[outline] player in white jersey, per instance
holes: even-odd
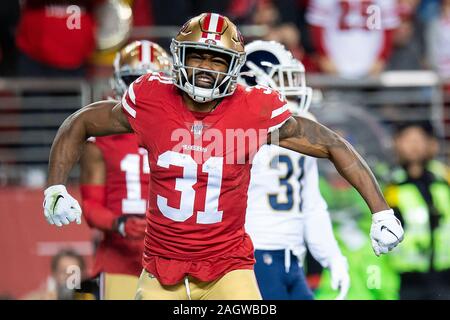
[[[256,261],[255,270],[259,286],[264,299],[313,299],[313,295],[306,282],[302,266],[307,246],[315,259],[324,267],[330,268],[334,289],[340,288],[338,299],[344,298],[349,287],[349,279],[346,258],[341,254],[333,234],[327,206],[319,191],[317,160],[274,145],[264,145],[254,158],[249,189],[246,225],[246,230],[250,235],[254,244]],[[307,111],[311,101],[312,89],[306,86],[304,68],[281,44],[271,41],[254,41],[246,46],[247,61],[242,71],[246,74],[240,78],[248,85],[265,85],[278,90],[289,101],[290,109],[294,114],[312,117]]]
[[[328,73],[334,73],[347,78],[358,78],[370,75],[376,75],[383,70],[386,62],[390,55],[392,44],[393,30],[398,27],[400,23],[395,0],[310,0],[308,6],[306,19],[311,27],[312,37],[319,59],[319,63],[322,70]]]

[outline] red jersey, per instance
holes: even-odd
[[[282,125],[290,116],[286,103],[277,92],[265,87],[237,88],[233,95],[224,98],[212,112],[206,113],[192,112],[184,105],[180,91],[169,79],[157,74],[150,74],[141,77],[131,85],[122,100],[122,105],[140,144],[148,150],[150,169],[152,173],[150,179],[149,206],[143,263],[147,271],[154,275],[165,285],[175,284],[188,274],[204,281],[211,281],[234,269],[252,269],[254,261],[252,244],[244,229],[248,185],[250,179],[251,159],[261,144],[265,143],[268,132]]]
[[[135,215],[145,215],[147,208],[149,173],[148,159],[146,150],[138,146],[136,134],[122,134],[96,138],[94,143],[102,151],[106,169],[106,179],[105,183],[106,191],[105,207],[118,216],[130,214]],[[105,232],[104,237],[99,246],[96,253],[94,267],[94,274],[101,272],[128,274],[139,276],[142,270],[142,257],[144,245],[142,240],[127,239],[115,232]]]
[[[95,17],[93,13],[93,1],[77,1],[75,7],[70,3],[61,3],[62,1],[49,1],[43,1],[36,0],[32,1],[26,1],[18,25],[16,35],[16,44],[19,49],[34,60],[57,68],[66,69],[73,69],[82,66],[95,50]]]

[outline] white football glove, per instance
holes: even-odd
[[[47,188],[44,192],[44,201],[43,205],[44,209],[44,214],[49,224],[54,224],[59,227],[63,225],[67,225],[71,222],[76,221],[77,224],[81,224],[81,208],[77,201],[73,197],[69,195],[64,185],[54,185]]]
[[[387,253],[397,246],[403,239],[404,233],[403,229],[399,220],[395,217],[393,209],[389,209],[372,214],[372,223],[370,233],[370,237],[372,242],[372,246],[374,251],[377,256]]]
[[[334,291],[339,289],[339,293],[335,300],[341,300],[345,299],[349,289],[350,285],[350,279],[348,271],[348,264],[347,259],[343,256],[338,256],[331,258],[329,266],[331,278],[331,286]]]

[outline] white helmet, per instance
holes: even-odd
[[[302,63],[293,57],[291,53],[281,44],[275,41],[270,41],[256,40],[246,45],[245,48],[247,56],[246,62],[242,68],[240,77],[238,81],[243,84],[253,86],[258,84],[268,86],[279,91],[283,98],[287,99],[291,110],[295,114],[301,111],[307,111],[310,105],[312,96],[312,88],[306,86],[305,69]],[[298,103],[291,102],[298,99]]]

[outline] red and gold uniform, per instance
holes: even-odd
[[[232,95],[225,97],[215,110],[209,113],[190,112],[184,104],[178,89],[170,80],[159,74],[150,74],[140,78],[131,85],[122,100],[122,105],[130,123],[138,138],[139,144],[148,150],[148,154],[151,174],[150,181],[149,205],[143,262],[145,270],[157,279],[164,286],[176,285],[188,276],[203,282],[213,282],[234,270],[252,270],[254,262],[253,245],[244,228],[248,186],[250,177],[251,159],[261,144],[265,143],[268,133],[282,125],[291,115],[284,100],[276,92],[264,87],[246,88],[239,86]],[[242,145],[231,136],[240,132],[255,135],[247,141],[257,141],[254,145],[249,143]],[[210,144],[214,139],[215,147]],[[150,276],[144,272],[143,277]]]
[[[92,227],[104,231],[103,238],[96,251],[93,271],[94,275],[100,275],[100,284],[101,296],[106,299],[111,298],[134,298],[138,277],[142,269],[142,255],[144,246],[143,239],[136,236],[135,238],[125,237],[118,232],[113,231],[115,221],[121,216],[130,216],[143,218],[147,208],[147,204],[149,176],[149,171],[145,149],[139,147],[135,134],[126,134],[95,138],[93,143],[100,149],[105,163],[106,175],[105,185],[82,185],[83,209],[88,224]],[[113,283],[117,283],[116,287]]]
[[[86,219],[91,227],[101,230],[104,234],[103,239],[100,243],[95,256],[94,275],[100,275],[100,295],[102,299],[133,299],[136,292],[138,277],[142,269],[142,256],[144,244],[145,216],[147,208],[149,173],[147,151],[139,146],[137,136],[132,133],[112,136],[99,137],[91,141],[95,147],[91,145],[86,149],[82,158],[82,183],[83,209]],[[133,42],[124,47],[116,56],[114,64],[114,76],[112,83],[113,95],[119,97],[123,95],[129,84],[139,77],[152,71],[170,72],[171,64],[168,54],[158,44],[145,40]],[[98,171],[102,171],[99,176]]]

